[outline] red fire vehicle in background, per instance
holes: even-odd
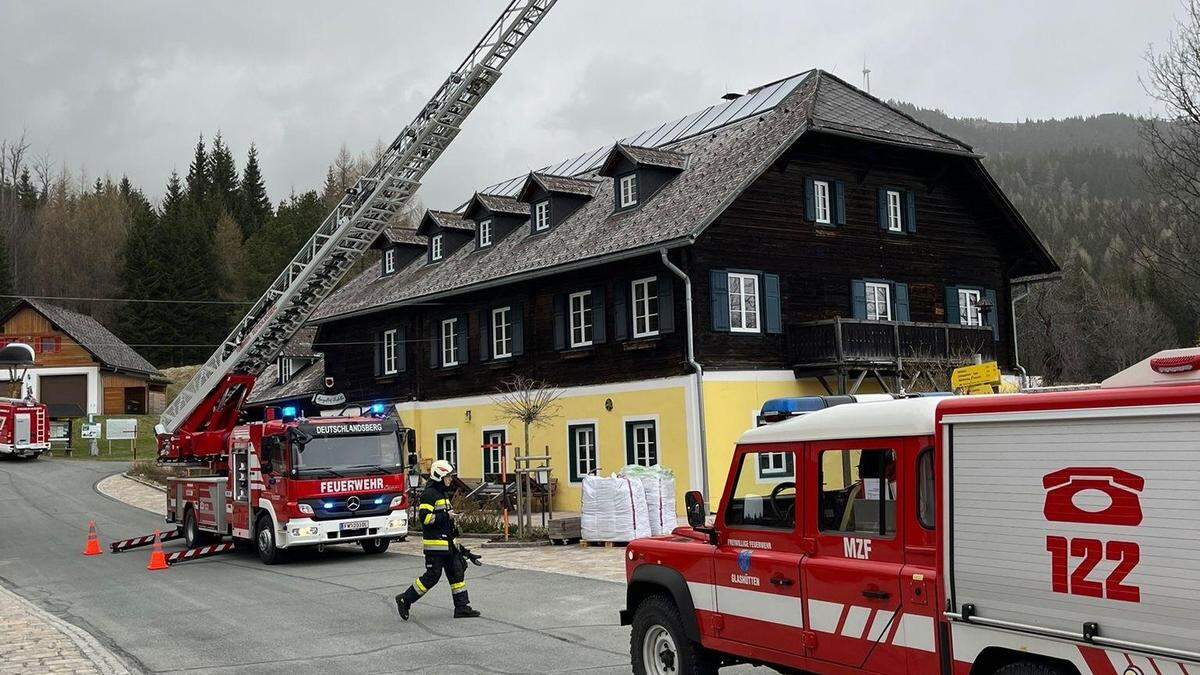
[[[0,346],[0,368],[7,370],[10,397],[0,398],[0,455],[29,458],[34,458],[50,450],[49,412],[46,405],[38,403],[32,394],[24,396],[26,370],[35,363],[35,352],[28,344],[12,342]]]
[[[719,665],[744,662],[815,673],[890,673],[960,675],[1184,675],[1200,673],[1200,361],[1200,349],[1165,351],[1106,380],[1096,389],[1068,392],[911,399],[836,406],[749,431],[741,438],[711,526],[700,493],[687,494],[689,525],[667,536],[638,540],[627,548],[627,605],[621,624],[632,624],[631,652],[635,673],[710,673]]]

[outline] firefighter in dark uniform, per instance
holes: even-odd
[[[453,536],[455,530],[452,517],[448,488],[455,468],[448,462],[439,459],[432,464],[430,473],[431,479],[421,495],[417,516],[422,524],[422,531],[426,570],[405,592],[394,597],[401,619],[408,620],[411,606],[439,581],[444,570],[450,585],[453,600],[455,618],[479,617],[480,612],[470,607],[464,576],[465,566],[460,556],[455,555]]]

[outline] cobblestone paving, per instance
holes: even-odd
[[[582,547],[578,544],[559,546],[547,546],[524,548],[481,548],[482,540],[464,539],[464,544],[483,557],[484,564],[516,569],[563,574],[619,583],[624,583],[624,548]],[[118,474],[102,480],[97,486],[102,493],[126,503],[151,512],[165,515],[165,497],[162,491]],[[420,542],[412,538],[405,542],[394,542],[390,550],[412,555],[422,555]]]
[[[83,673],[101,675],[124,675],[130,672],[117,657],[84,631],[44,611],[0,585],[0,673]]]

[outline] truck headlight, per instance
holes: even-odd
[[[298,505],[298,509],[301,514],[309,515],[313,515],[314,511],[311,505],[305,503],[301,503]]]
[[[391,500],[389,507],[391,509],[404,508],[405,504],[405,495],[398,495]]]
[[[388,528],[393,530],[398,529],[403,529],[407,527],[406,519],[402,518],[397,519],[390,519],[388,522]]]

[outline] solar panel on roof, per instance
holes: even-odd
[[[789,78],[754,89],[742,97],[720,104],[713,105],[683,117],[673,123],[668,122],[622,139],[620,143],[650,147],[661,147],[687,137],[698,135],[773,109],[805,79],[811,70]],[[607,156],[611,146],[603,146],[590,152],[586,152],[538,170],[538,172],[556,175],[574,176],[597,168]],[[516,195],[526,176],[519,176],[496,184],[480,191],[489,194]]]

